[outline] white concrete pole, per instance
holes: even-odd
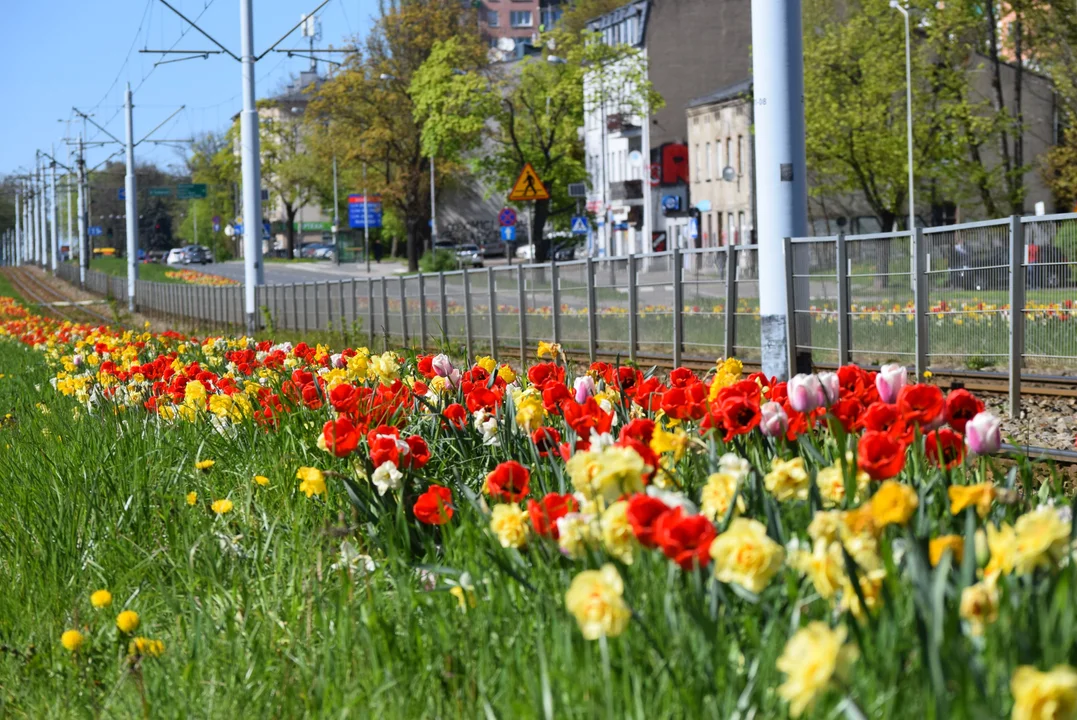
[[[46,174],[44,164],[39,157],[38,174],[38,181],[40,192],[40,201],[38,207],[39,214],[40,232],[39,242],[40,246],[40,263],[43,269],[47,267],[49,258],[48,249],[48,238],[47,191]]]
[[[84,286],[89,263],[88,223],[85,185],[86,181],[84,150],[84,137],[80,134],[78,149],[78,191],[77,195],[78,211],[79,255],[80,277],[80,286]]]
[[[788,365],[786,263],[791,260],[784,257],[784,238],[805,236],[807,232],[807,215],[803,62],[801,10],[800,0],[752,0],[752,46],[761,51],[753,52],[753,75],[755,87],[756,167],[759,225],[758,240],[762,359],[763,372],[769,376],[786,377]]]
[[[891,0],[890,6],[899,11],[903,15],[905,32],[905,61],[906,83],[907,127],[908,203],[909,212],[908,229],[911,234],[915,227],[915,206],[913,152],[913,127],[911,73],[911,49],[910,22],[908,10],[896,0]]]
[[[369,231],[369,225],[367,185],[367,166],[365,156],[362,164],[363,204],[364,232],[364,253],[367,276],[371,273],[370,256]]]
[[[255,101],[255,59],[253,32],[253,15],[252,0],[240,0],[241,38],[241,58],[243,109],[241,113],[241,154],[243,197],[244,259],[245,273],[245,306],[247,331],[252,334],[256,329],[256,287],[264,282],[264,271],[262,257],[262,230],[259,121]]]
[[[43,265],[45,261],[43,237],[44,233],[42,208],[43,204],[43,192],[41,180],[40,163],[40,155],[35,158],[34,180],[34,253],[36,264]]]
[[[431,251],[437,240],[436,204],[435,193],[435,160],[433,155],[431,155],[430,162],[430,191],[431,213]]]
[[[71,186],[71,182],[72,178],[69,170],[66,176],[65,188],[66,192],[66,199],[67,243],[70,249],[73,254],[78,252],[73,230],[74,208],[72,203]],[[72,153],[69,145],[68,162],[68,167],[72,162]]]
[[[338,213],[338,208],[339,204],[338,197],[338,178],[337,159],[334,151],[332,160],[333,178],[333,196],[334,202],[333,211],[332,238],[334,249],[334,264],[339,265],[341,261],[341,256],[338,234],[338,224],[339,220]]]
[[[60,244],[58,218],[58,197],[56,191],[56,163],[54,157],[55,149],[53,145],[50,167],[50,207],[51,243],[52,248],[51,269],[54,276],[58,271]]]
[[[14,259],[16,265],[21,265],[22,261],[22,250],[21,246],[23,229],[22,226],[22,195],[16,184],[15,199],[15,252]]]
[[[138,218],[137,186],[135,173],[133,115],[133,104],[130,83],[127,83],[125,98],[125,109],[126,121],[125,126],[126,160],[125,193],[127,273],[128,311],[135,312],[135,290],[138,277],[138,248],[139,244],[138,229]]]

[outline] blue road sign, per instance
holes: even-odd
[[[671,211],[679,211],[681,208],[681,198],[677,195],[666,195],[662,197],[662,206],[664,210]]]
[[[262,239],[266,241],[270,240],[271,236],[271,232],[270,223],[267,221],[263,221],[263,228]]]
[[[586,217],[582,216],[573,216],[571,223],[571,233],[577,235],[587,235],[589,231],[589,225]]]
[[[100,236],[104,234],[102,226],[95,225],[88,228],[88,236]]]
[[[380,195],[373,195],[366,197],[366,203],[362,194],[348,196],[348,212],[349,226],[354,229],[358,229],[366,227],[373,228],[382,228],[382,204]],[[366,217],[363,216],[365,207]]]
[[[501,226],[501,240],[504,242],[511,242],[515,241],[516,231],[515,226]]]
[[[220,232],[221,229],[221,225],[219,221],[213,223],[213,231],[216,232]]]
[[[234,233],[237,235],[241,235],[243,232],[243,224],[241,223],[237,223],[233,226],[234,228]]]
[[[689,237],[693,240],[699,238],[699,226],[698,219],[694,217],[689,219],[688,233]]]
[[[122,187],[118,189],[118,199],[121,200],[125,200],[125,188]]]
[[[499,223],[502,226],[515,226],[517,222],[517,215],[514,209],[506,207],[501,210],[498,217]]]

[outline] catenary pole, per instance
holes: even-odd
[[[77,167],[78,171],[78,184],[77,193],[78,215],[80,286],[84,288],[89,262],[89,249],[88,238],[86,193],[85,189],[86,177],[84,150],[84,134],[80,134],[79,138]]]
[[[341,261],[341,256],[338,232],[338,224],[339,220],[338,213],[338,172],[336,155],[334,150],[332,161],[333,177],[333,201],[334,199],[333,212],[332,237],[334,249],[334,264],[339,265]]]
[[[69,252],[73,253],[77,252],[73,228],[74,212],[74,208],[72,203],[71,186],[72,177],[69,169],[65,180],[66,200],[67,242],[69,248]],[[70,169],[72,153],[69,145],[68,160],[68,165]]]
[[[252,334],[256,328],[256,286],[264,283],[261,235],[262,228],[259,135],[258,113],[255,104],[255,57],[253,31],[253,13],[252,0],[240,0],[241,42],[241,60],[243,108],[241,115],[241,159],[242,163],[245,302],[247,331]]]
[[[22,232],[22,224],[21,220],[22,206],[22,195],[17,184],[16,184],[15,197],[15,265],[22,265],[22,250],[21,246]]]
[[[51,262],[51,270],[54,276],[58,271],[60,241],[59,236],[58,213],[58,196],[56,190],[56,168],[57,164],[54,157],[55,153],[55,148],[53,145],[50,157],[50,216],[51,238],[52,253]]]
[[[753,74],[755,89],[756,170],[759,211],[758,244],[762,358],[763,371],[767,376],[787,377],[788,357],[786,277],[791,259],[784,257],[784,238],[805,236],[807,232],[807,213],[803,62],[801,0],[752,0],[752,47],[766,51],[753,53]]]
[[[135,172],[133,114],[132,92],[128,81],[125,94],[125,131],[126,153],[125,197],[127,273],[128,312],[135,312],[135,290],[138,277],[138,225],[137,183]]]

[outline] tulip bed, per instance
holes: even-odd
[[[997,459],[999,424],[971,394],[914,382],[900,366],[872,373],[853,366],[778,383],[726,359],[702,376],[682,367],[667,374],[601,363],[574,370],[549,343],[527,369],[480,357],[466,363],[445,357],[325,347],[59,324],[0,297],[0,583],[0,707],[4,716],[150,716],[629,717],[1066,718],[1077,712],[1077,577],[1070,496],[1053,468]]]

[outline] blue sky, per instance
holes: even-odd
[[[134,92],[136,141],[182,104],[187,108],[154,136],[162,138],[189,138],[195,133],[226,128],[230,117],[241,108],[241,65],[224,54],[152,67],[161,56],[138,53],[141,48],[209,49],[214,46],[157,0],[40,0],[7,4],[5,11],[5,50],[9,62],[5,87],[6,111],[0,115],[0,175],[32,166],[35,149],[47,150],[55,143],[58,160],[67,154],[62,140],[66,133],[73,106],[90,114],[121,140],[125,131],[122,107],[125,82],[130,81]],[[322,23],[321,47],[339,47],[353,37],[366,35],[377,12],[377,0],[332,0],[318,13]],[[197,23],[235,54],[239,55],[239,0],[168,0],[174,7]],[[317,0],[254,0],[255,49],[260,53],[321,1]],[[293,75],[308,67],[310,61],[272,52],[256,64],[257,97],[269,96]],[[153,160],[164,166],[181,162],[175,148],[144,144],[136,151],[138,162]],[[105,159],[114,149],[98,147],[87,152],[91,166]],[[278,47],[296,48],[308,44],[297,31]],[[81,128],[81,120],[71,123],[72,133]],[[87,126],[90,138],[100,134],[91,126]]]

